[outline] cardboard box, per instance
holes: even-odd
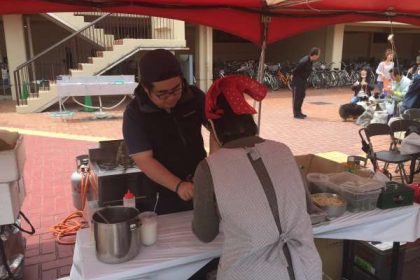
[[[309,173],[332,173],[341,172],[345,171],[345,165],[342,163],[330,160],[325,158],[318,155],[310,154],[306,154],[308,155],[303,155],[295,156],[296,161],[299,167],[303,172],[305,176]]]
[[[323,266],[323,272],[328,275],[332,279],[337,280],[341,280],[342,268],[343,242],[342,240],[328,239],[315,239],[315,243],[321,258]],[[345,165],[341,162],[330,160],[318,155],[308,154],[304,155],[295,156],[296,161],[305,176],[309,173],[332,173],[345,171]]]
[[[337,280],[341,280],[342,268],[343,244],[343,240],[327,239],[315,239],[315,244],[322,261],[322,268],[324,273],[327,274],[330,279]]]
[[[23,171],[25,160],[25,152],[23,140],[23,136],[16,132],[12,132],[4,130],[0,130],[0,183],[4,183],[16,181],[23,176]]]
[[[0,183],[0,225],[13,224],[17,218],[26,194],[23,177],[19,180],[5,183]]]

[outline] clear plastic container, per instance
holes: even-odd
[[[309,173],[308,175],[307,173],[308,188],[311,194],[312,193],[323,193],[330,192],[332,187],[330,180],[330,176],[326,174],[318,173]]]
[[[342,172],[338,173],[334,173],[329,176],[329,182],[335,185],[351,189],[355,192],[367,192],[377,190],[383,188],[385,185],[385,183],[381,181],[362,177],[352,173],[346,172]]]
[[[339,187],[338,192],[347,200],[348,204],[347,209],[351,212],[356,212],[367,211],[372,210],[376,208],[378,198],[382,188],[385,186],[385,183],[380,181],[361,177],[351,173],[343,172],[331,176],[330,181],[335,184]]]
[[[328,193],[336,193],[342,196],[348,203],[347,208],[349,211],[354,212],[368,211],[376,208],[377,201],[382,188],[385,186],[385,183],[380,181],[362,177],[348,172],[342,172],[338,173],[325,174],[315,173],[311,173],[307,175],[309,186],[311,193],[327,192]]]
[[[346,198],[347,204],[347,210],[351,212],[356,212],[367,211],[375,209],[377,204],[378,199],[381,192],[381,189],[373,191],[360,193],[356,192],[352,192],[350,189],[342,188],[341,192],[340,193],[345,200]]]

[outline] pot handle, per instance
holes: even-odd
[[[139,218],[138,218],[129,225],[131,231],[133,231],[137,229],[138,228],[140,228],[141,224],[141,222]]]

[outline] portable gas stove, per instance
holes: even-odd
[[[122,199],[127,190],[129,189],[135,194],[140,192],[141,182],[144,175],[137,167],[132,159],[128,156],[126,147],[123,140],[114,140],[110,141],[99,141],[99,148],[93,149],[89,149],[90,168],[97,186],[98,186],[98,193],[97,197],[99,206],[101,207],[107,205],[116,205],[122,203]]]

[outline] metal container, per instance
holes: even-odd
[[[92,220],[94,231],[96,254],[97,258],[104,263],[113,264],[125,262],[132,259],[138,255],[140,246],[139,232],[140,222],[138,217],[139,213],[137,209],[130,207],[125,207],[117,206],[115,207],[108,207],[97,211],[92,215]]]
[[[328,193],[319,193],[315,194],[312,194],[311,197],[314,203],[315,204],[319,207],[326,212],[329,218],[333,218],[341,216],[346,211],[347,205],[346,200],[340,196],[336,194]],[[341,203],[337,204],[327,203],[329,199],[333,199],[334,201],[338,201]]]

